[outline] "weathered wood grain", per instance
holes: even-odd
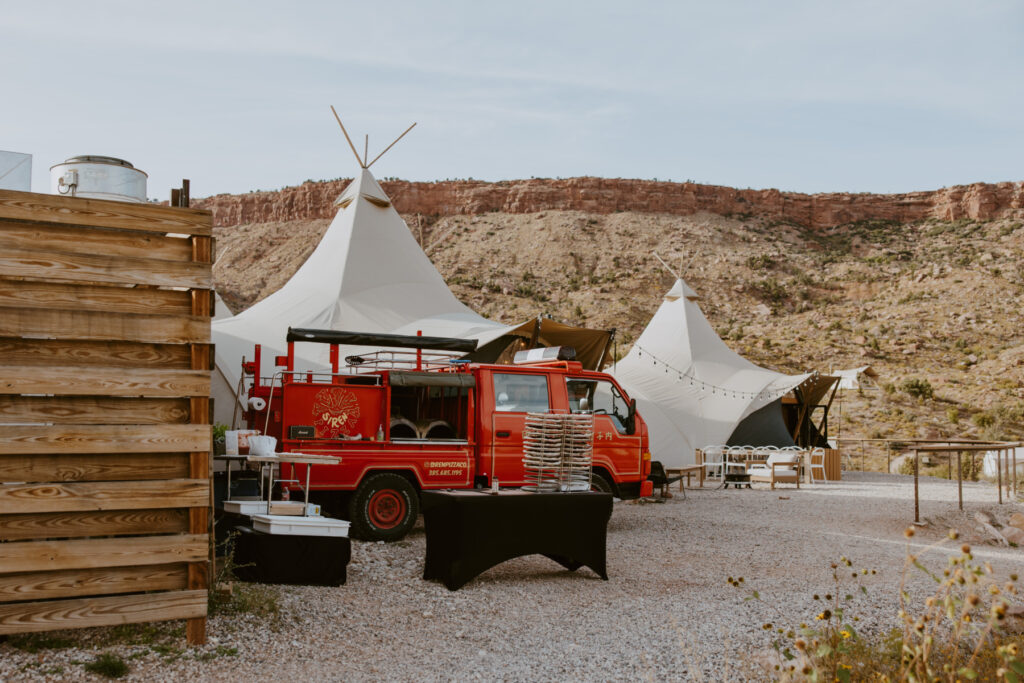
[[[49,309],[10,307],[0,307],[0,337],[50,337],[55,339],[92,341],[99,340],[143,342],[148,343],[205,343],[210,341],[210,318],[187,315],[158,315],[63,309]]]
[[[213,289],[211,265],[193,262],[178,262],[139,258],[115,257],[98,254],[72,254],[40,249],[7,249],[0,252],[0,275],[26,277],[71,282],[143,285]]]
[[[62,197],[51,195],[0,190],[0,218],[71,225],[117,228],[167,234],[212,235],[212,212],[205,210],[174,208],[138,203],[118,202],[94,199]]]
[[[0,541],[31,540],[117,535],[126,536],[179,533],[186,533],[189,529],[189,514],[187,509],[152,509],[68,512],[5,515],[0,520]]]
[[[72,284],[0,278],[0,306],[28,308],[89,310],[93,311],[169,315],[191,315],[192,291],[206,293],[212,296],[211,290],[200,290],[182,291],[149,287],[117,286]]]
[[[0,484],[0,515],[62,512],[199,507],[209,507],[209,479],[175,479],[169,480],[134,482],[87,482],[32,484]]]
[[[17,455],[0,454],[0,482],[62,482],[85,481],[121,481],[193,478],[190,474],[190,455],[186,453],[115,453],[109,454]]]
[[[70,341],[35,339],[0,338],[0,356],[6,365],[17,366],[61,366],[65,365],[88,366],[116,366],[120,368],[134,368],[187,369],[191,367],[190,345],[168,344],[155,344],[113,341]]]
[[[0,394],[0,423],[47,423],[88,425],[97,424],[180,424],[190,422],[190,400],[183,398],[138,398],[75,396],[29,396]]]
[[[132,453],[160,453],[184,451],[211,451],[211,426],[187,424],[182,425],[62,425],[42,426],[0,425],[0,453],[11,454],[85,454],[89,453],[100,454],[121,452]]]
[[[187,588],[187,566],[179,563],[148,566],[68,570],[58,571],[0,574],[0,602],[53,599],[91,595],[106,595],[147,591],[183,590]]]
[[[0,574],[20,572],[34,572],[112,567],[142,566],[169,563],[206,561],[209,537],[205,534],[185,534],[179,535],[133,537],[129,540],[114,538],[14,542],[4,544],[4,551],[0,556]]]
[[[7,221],[0,219],[0,249],[40,249],[43,244],[46,250],[68,253],[101,254],[116,256],[181,261],[193,260],[193,249],[190,238],[180,237],[169,237],[164,234],[79,226],[65,226],[49,223]],[[204,237],[192,239],[211,239]]]
[[[141,396],[154,398],[167,397],[210,396],[210,371],[192,370],[164,370],[137,368],[127,370],[123,368],[69,368],[63,367],[41,368],[37,366],[7,366],[0,375],[0,394],[39,394],[105,396]]]
[[[116,625],[130,623],[176,619],[187,619],[206,616],[208,593],[204,590],[188,590],[162,593],[148,593],[133,595],[36,602],[25,602],[0,605],[0,635],[27,632]]]

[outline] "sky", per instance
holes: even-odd
[[[179,1],[172,3],[96,0],[89,2],[0,0],[0,149],[33,154],[33,191],[50,192],[49,167],[73,155],[98,154],[125,158],[149,174],[148,196],[165,200],[183,178],[191,179],[192,197],[273,189],[313,180],[351,177],[359,168],[328,107],[334,105],[361,153],[367,134],[371,159],[414,121],[419,125],[371,168],[376,176],[420,180],[594,176],[670,180],[805,192],[903,192],[970,183],[1024,180],[1024,4],[1016,0],[872,0],[608,2],[353,2]]]

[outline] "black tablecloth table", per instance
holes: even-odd
[[[234,537],[234,548],[235,576],[243,581],[277,584],[339,586],[346,582],[347,568],[351,555],[351,540],[346,537],[334,537],[268,534],[246,526],[237,526],[234,530],[238,535]]]
[[[606,581],[606,531],[612,512],[612,495],[598,492],[538,493],[510,490],[494,494],[476,491],[424,491],[421,496],[426,536],[426,554],[423,579],[441,581],[451,590],[456,590],[487,569],[515,557],[540,553],[572,571],[586,565]]]

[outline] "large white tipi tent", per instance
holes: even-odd
[[[786,375],[757,366],[730,349],[714,330],[696,302],[697,294],[681,279],[677,279],[656,313],[625,358],[615,364],[610,371],[637,402],[639,412],[649,426],[652,457],[668,467],[676,467],[695,462],[695,450],[710,445],[726,444],[742,422],[760,410],[767,410],[783,396],[812,378],[814,374]]]
[[[211,323],[216,351],[216,368],[213,375],[217,422],[232,423],[243,356],[252,361],[254,344],[262,344],[262,376],[272,375],[273,356],[285,354],[287,327],[341,330],[357,332],[453,337],[479,340],[481,347],[490,342],[501,346],[503,337],[514,335],[539,345],[572,344],[588,365],[600,364],[610,342],[610,332],[569,327],[550,320],[537,319],[511,326],[491,321],[472,311],[454,296],[368,169],[364,167],[336,202],[338,212],[313,253],[282,288],[238,315]],[[297,344],[298,367],[305,369],[330,368],[327,348],[322,344]]]

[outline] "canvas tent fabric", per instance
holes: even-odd
[[[498,357],[511,343],[522,340],[522,344],[556,345],[570,339],[584,354],[580,359],[590,368],[601,361],[610,340],[610,332],[563,326],[551,320],[535,319],[511,326],[488,320],[461,303],[452,293],[368,169],[364,168],[336,201],[337,213],[315,250],[284,286],[249,308],[229,318],[214,320],[211,327],[216,350],[213,396],[237,396],[243,356],[251,362],[255,343],[262,345],[261,377],[273,374],[273,358],[286,352],[285,338],[288,326],[361,332],[436,336],[478,340],[479,347]],[[296,344],[296,369],[329,369],[328,347],[318,344]],[[234,399],[215,401],[216,421],[231,424]],[[343,355],[358,354],[361,350],[345,349]]]
[[[626,357],[612,366],[610,371],[637,402],[638,411],[649,426],[652,457],[670,468],[695,463],[695,450],[706,446],[726,444],[740,423],[757,412],[756,421],[774,413],[766,409],[786,394],[813,378],[814,374],[786,375],[757,366],[730,349],[714,330],[696,302],[698,296],[682,279],[678,279],[651,320]]]
[[[830,374],[839,378],[838,390],[855,389],[862,387],[862,378],[867,378],[872,381],[878,376],[877,372],[870,366],[865,365],[857,368],[836,371],[832,371]]]

